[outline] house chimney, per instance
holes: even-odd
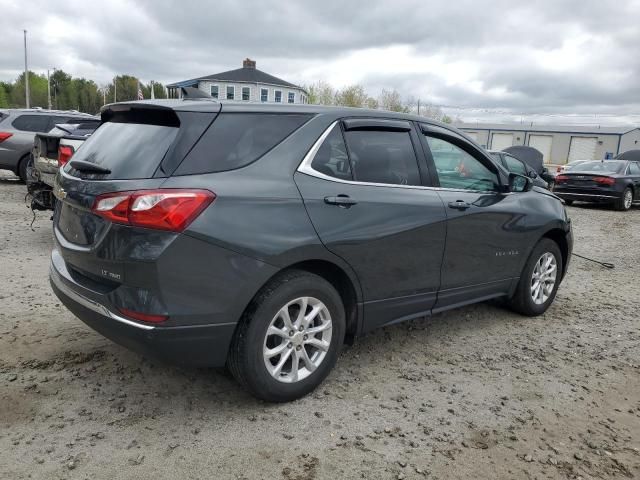
[[[256,67],[256,61],[249,59],[251,58],[245,58],[247,59],[243,60],[243,68],[250,68],[255,69]]]

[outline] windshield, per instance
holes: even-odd
[[[599,172],[616,173],[620,173],[624,170],[625,162],[619,161],[594,161],[590,162],[585,162],[577,165],[571,169],[575,171],[586,172]]]

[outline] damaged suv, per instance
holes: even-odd
[[[543,314],[552,303],[566,271],[572,249],[571,225],[561,201],[548,191],[533,186],[529,178],[508,172],[481,149],[452,127],[415,116],[382,111],[300,105],[237,104],[185,99],[114,104],[103,108],[101,125],[57,175],[54,192],[58,199],[54,219],[55,248],[52,253],[50,277],[54,292],[77,317],[105,336],[129,348],[179,364],[228,367],[238,381],[257,397],[270,401],[288,401],[304,395],[321,383],[335,364],[342,344],[375,328],[494,298],[504,298],[511,308],[527,316]]]

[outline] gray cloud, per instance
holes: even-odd
[[[30,67],[38,72],[57,66],[75,75],[106,82],[116,73],[130,73],[146,80],[175,81],[239,67],[241,59],[247,56],[257,59],[259,68],[294,82],[309,83],[319,79],[351,78],[364,84],[372,95],[388,87],[434,103],[469,108],[486,108],[517,112],[590,113],[640,114],[640,30],[637,26],[640,0],[605,2],[598,0],[549,0],[517,4],[506,0],[483,2],[467,0],[432,2],[406,0],[354,2],[332,0],[296,2],[281,2],[220,0],[214,3],[201,1],[161,2],[153,1],[88,3],[77,0],[24,2],[4,0],[0,26],[4,41],[0,54],[0,80],[14,79],[22,70],[22,28],[29,29]],[[396,53],[395,47],[404,47],[405,56],[399,59],[385,57]]]

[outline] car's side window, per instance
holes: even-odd
[[[434,163],[441,188],[464,189],[482,191],[494,191],[499,184],[497,175],[491,171],[477,159],[456,145],[446,140],[425,134]]]
[[[348,156],[341,130],[339,125],[335,125],[320,147],[313,159],[311,166],[314,170],[328,176],[344,180],[352,180],[353,178]]]
[[[508,171],[514,173],[523,175],[527,175],[527,170],[525,164],[521,161],[509,155],[504,155],[504,157]]]
[[[630,175],[640,175],[640,164],[632,162],[630,165],[629,169]]]
[[[48,130],[49,122],[49,116],[43,114],[41,115],[22,115],[17,118],[12,122],[12,126],[18,130],[32,132],[45,132]]]
[[[355,181],[373,183],[401,185],[420,185],[421,183],[415,151],[408,131],[362,130],[351,130],[344,132]]]

